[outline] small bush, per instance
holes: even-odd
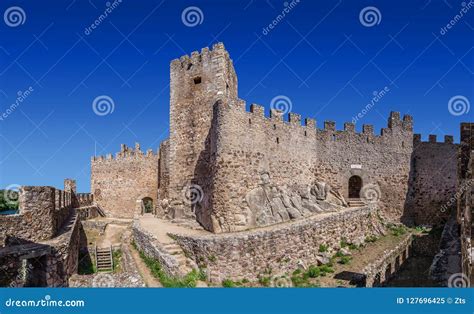
[[[340,242],[341,249],[342,248],[347,247],[349,244],[345,238],[342,238]]]
[[[340,264],[349,264],[352,259],[350,256],[342,256],[339,261]]]
[[[320,267],[319,265],[320,272],[321,270],[321,275],[324,276],[328,273],[334,273],[334,271],[332,267],[327,265],[321,265]]]
[[[259,282],[262,286],[267,287],[269,287],[271,283],[271,277],[267,276],[260,276],[259,278]]]
[[[391,230],[393,235],[398,237],[398,236],[406,234],[407,231],[405,227],[401,225],[399,226],[393,226],[389,229]]]
[[[319,268],[315,266],[310,266],[308,270],[308,276],[311,278],[316,278],[320,276],[321,274],[321,272]]]
[[[237,287],[237,286],[236,282],[233,281],[229,279],[226,279],[222,281],[222,287],[227,288],[233,288]]]
[[[319,247],[319,252],[323,253],[328,251],[328,245],[320,244]]]

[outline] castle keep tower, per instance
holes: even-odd
[[[210,132],[213,115],[213,105],[219,100],[227,102],[237,99],[237,79],[232,62],[223,44],[219,43],[213,46],[211,50],[207,48],[202,49],[200,53],[196,51],[189,56],[184,56],[171,62],[170,69],[170,116],[169,179],[170,215],[174,218],[190,218],[195,216],[196,206],[208,207],[211,171],[209,167],[210,149]]]

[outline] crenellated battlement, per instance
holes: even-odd
[[[295,134],[304,134],[308,135],[308,130],[313,129],[315,133],[330,134],[337,134],[339,138],[352,135],[376,138],[391,136],[395,132],[412,132],[413,128],[413,117],[410,115],[405,115],[401,118],[400,113],[395,111],[391,112],[387,122],[387,127],[380,130],[380,135],[375,135],[373,125],[363,124],[361,132],[357,131],[354,123],[350,122],[345,122],[342,130],[338,130],[335,121],[323,121],[323,128],[317,128],[317,123],[315,119],[311,118],[303,118],[300,114],[291,112],[286,114],[278,109],[270,109],[267,116],[266,111],[264,106],[258,104],[252,103],[248,112],[246,109],[245,101],[239,99],[237,104],[234,102],[222,105],[231,107],[237,111],[245,111],[248,116],[249,125],[255,125],[260,122],[264,128],[274,129],[278,126],[280,128],[287,128],[288,132]],[[302,130],[299,133],[298,129]]]
[[[439,144],[455,144],[454,141],[454,137],[451,135],[445,135],[444,137],[444,141],[441,142],[440,140],[438,143],[437,136],[432,134],[428,135],[428,141],[422,141],[422,135],[420,134],[414,134],[413,136],[413,140],[414,144],[424,143]]]
[[[151,149],[149,149],[145,152],[142,151],[139,143],[135,143],[135,148],[128,147],[126,144],[121,144],[121,150],[114,155],[110,154],[103,156],[92,156],[91,159],[92,162],[103,162],[115,160],[134,159],[146,159],[144,158],[154,159],[158,158],[159,153],[159,149],[155,152]]]
[[[171,68],[181,68],[187,71],[191,70],[197,66],[202,66],[202,61],[209,60],[215,58],[219,58],[225,56],[229,57],[229,55],[225,48],[223,43],[215,43],[212,48],[206,47],[202,48],[200,52],[198,51],[194,51],[189,55],[185,55],[171,61]]]

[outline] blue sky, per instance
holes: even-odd
[[[291,100],[292,110],[306,117],[316,118],[320,128],[325,120],[334,120],[339,130],[372,101],[374,91],[389,90],[359,122],[356,129],[360,130],[363,123],[374,124],[376,131],[385,126],[389,112],[393,110],[413,115],[417,134],[437,134],[440,141],[445,134],[453,135],[458,142],[459,122],[473,120],[474,107],[467,111],[467,102],[473,103],[474,39],[474,10],[466,0],[461,19],[454,18],[463,8],[462,1],[409,0],[403,1],[312,1],[286,2],[287,14],[280,20],[285,1],[232,1],[139,1],[123,0],[115,5],[106,18],[99,18],[107,7],[106,1],[16,1],[2,0],[0,6],[0,105],[0,188],[12,185],[49,185],[61,187],[64,177],[76,178],[80,192],[90,191],[90,156],[117,152],[121,142],[131,146],[140,141],[143,149],[156,148],[168,136],[169,94],[169,61],[182,55],[222,41],[231,54],[239,80],[239,96],[248,103],[260,103],[268,109],[273,98],[282,94]],[[104,115],[95,114],[92,105],[95,98],[102,95],[110,97],[114,103],[114,111]],[[198,24],[182,18],[182,13],[191,6],[198,7]],[[456,96],[462,96],[460,106],[454,114],[449,111],[449,101]],[[8,110],[18,99],[18,91],[28,94],[13,110]],[[17,20],[11,15],[12,7],[21,7]],[[87,30],[96,20],[100,20],[96,28]],[[453,20],[454,24],[449,29],[441,30]],[[275,27],[264,31],[274,21]],[[369,16],[360,13],[368,10]]]

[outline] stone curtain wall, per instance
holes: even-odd
[[[92,206],[94,201],[92,193],[80,193],[76,194],[76,197],[78,205],[77,207]]]
[[[361,176],[364,184],[379,184],[381,191],[381,206],[387,216],[395,220],[401,216],[404,208],[404,200],[408,187],[408,177],[412,147],[412,118],[406,115],[401,121],[399,113],[392,113],[387,128],[383,129],[381,136],[373,135],[373,126],[363,126],[364,133],[355,133],[353,124],[345,123],[345,131],[337,131],[333,122],[325,122],[323,130],[317,129],[315,120],[307,119],[302,127],[300,115],[290,113],[288,121],[284,121],[282,115],[276,111],[272,111],[269,118],[265,117],[263,106],[252,105],[249,113],[245,109],[245,105],[241,100],[216,103],[214,114],[215,118],[211,143],[212,153],[212,201],[208,211],[200,221],[208,230],[216,232],[227,232],[247,229],[252,214],[245,199],[247,193],[262,184],[262,174],[268,173],[271,183],[278,186],[309,185],[316,180],[326,182],[348,198],[348,180],[353,174]]]
[[[94,195],[94,201],[107,212],[116,217],[131,218],[136,214],[140,214],[137,210],[137,200],[141,200],[145,197],[150,197],[156,205],[158,197],[158,171],[159,159],[157,154],[155,154],[150,150],[145,153],[142,152],[138,144],[136,144],[135,150],[122,145],[121,150],[114,158],[110,154],[105,157],[93,157],[91,163],[91,190]]]
[[[70,215],[70,211],[72,207],[72,194],[52,187],[42,186],[24,186],[20,188],[19,202],[20,214],[12,215],[0,215],[0,246],[11,244],[13,245],[29,241],[36,242],[51,239],[57,232],[64,222]],[[10,243],[5,243],[8,237]]]
[[[455,198],[457,182],[457,167],[458,151],[459,145],[453,143],[453,136],[446,136],[444,142],[438,142],[435,135],[429,135],[429,142],[423,142],[420,140],[421,136],[416,134],[414,138],[414,148],[412,158],[412,177],[409,195],[407,197],[407,206],[410,210],[408,214],[410,219],[417,225],[425,224],[432,225],[441,225],[445,223],[449,216],[450,212],[456,208],[456,202]]]
[[[169,151],[170,147],[169,142],[169,138],[160,144],[159,157],[159,176],[158,187],[159,199],[161,200],[165,199],[169,199],[169,182],[170,178],[169,165]]]
[[[183,199],[183,189],[192,184],[198,184],[203,190],[203,203],[208,204],[209,191],[211,182],[209,175],[210,168],[209,163],[209,133],[211,128],[213,105],[218,99],[226,98],[237,99],[237,79],[233,65],[228,53],[225,49],[223,43],[218,43],[211,48],[203,48],[200,53],[196,51],[189,56],[184,56],[171,62],[170,69],[170,130],[169,153],[169,183],[170,215],[174,218],[181,218],[186,217],[194,219],[194,209],[191,203]]]
[[[185,252],[186,256],[191,258],[202,268],[206,268],[212,280],[218,284],[225,279],[239,280],[246,279],[256,281],[258,277],[270,269],[286,272],[291,272],[298,268],[301,261],[307,266],[317,263],[317,255],[321,244],[327,245],[331,248],[338,249],[342,238],[349,242],[361,243],[369,236],[379,236],[383,229],[374,211],[367,208],[361,209],[349,209],[342,212],[313,217],[304,220],[248,231],[230,234],[184,236],[179,234],[173,234],[173,236]]]
[[[461,263],[462,271],[469,279],[472,287],[474,280],[474,273],[472,269],[472,219],[474,208],[474,123],[461,123],[461,140],[458,164],[458,188],[457,195],[459,196],[457,214],[457,221],[460,225],[462,262]]]

